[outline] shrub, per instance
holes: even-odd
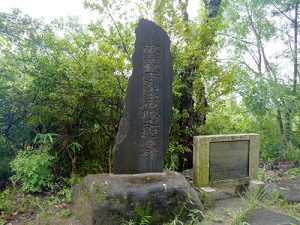
[[[21,189],[25,192],[40,192],[45,189],[54,187],[52,183],[54,177],[51,171],[54,162],[56,158],[49,155],[47,146],[42,146],[37,150],[33,150],[29,148],[26,149],[28,150],[20,151],[14,160],[10,164],[12,171],[14,174],[11,178],[12,182],[15,183],[20,182],[22,185]]]

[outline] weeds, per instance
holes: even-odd
[[[261,189],[257,188],[258,189],[251,190],[251,191],[249,190],[246,192],[244,197],[241,198],[245,201],[246,201],[246,208],[247,210],[251,210],[258,206],[262,201],[264,198],[266,193],[265,192],[265,188]]]
[[[202,218],[204,217],[201,211],[196,209],[190,209],[186,206],[189,204],[193,204],[192,199],[191,201],[190,196],[177,213],[174,213],[174,217],[170,222],[166,223],[163,224],[166,225],[193,225],[200,224]],[[156,215],[152,215],[151,212],[151,208],[148,204],[146,208],[142,208],[141,204],[137,204],[134,209],[135,211],[138,215],[138,219],[134,220],[124,221],[123,224],[130,225],[144,225],[151,224],[154,222],[153,220]],[[181,219],[184,213],[186,216],[187,221],[182,221]]]
[[[145,210],[141,205],[142,204],[136,204],[136,207],[135,205],[134,211],[138,214],[140,222],[139,223],[140,225],[149,224],[151,220],[152,217],[150,212],[151,210],[151,209],[148,205]]]
[[[231,225],[245,225],[248,223],[243,222],[245,215],[247,211],[242,209],[239,209],[237,212],[227,211],[227,213],[230,219]]]
[[[266,168],[264,166],[263,168],[259,168],[258,173],[259,180],[263,181],[264,182],[268,182],[272,181],[272,178],[269,176],[268,176],[266,172],[267,172]]]
[[[300,167],[296,167],[298,168],[294,168],[287,171],[282,174],[284,177],[293,178],[297,178],[295,177],[300,176]]]
[[[2,216],[6,214],[10,214],[14,212],[16,205],[14,200],[10,189],[7,189],[2,192],[0,192],[0,215]]]
[[[66,210],[62,210],[60,213],[60,215],[62,218],[66,218],[71,216],[72,215],[72,211],[69,209],[64,209]]]
[[[66,200],[64,201],[69,204],[72,203],[72,193],[71,189],[67,187],[63,187],[57,194],[58,197],[64,199],[62,200]]]
[[[290,204],[285,205],[285,207],[284,207],[286,212],[288,215],[293,217],[299,221],[300,221],[300,203],[296,203],[298,204],[292,204],[288,205]]]
[[[224,218],[225,220],[224,216],[218,215],[216,215],[213,211],[207,210],[206,212],[205,210],[205,214],[204,216],[205,220],[203,221],[203,225],[205,225],[210,222],[212,221],[213,222],[217,223],[224,224]]]
[[[17,215],[22,214],[24,218],[28,217],[32,218],[32,216],[47,217],[55,213],[59,213],[61,217],[67,217],[71,215],[71,211],[70,211],[66,203],[69,195],[71,197],[70,190],[66,188],[61,190],[63,190],[61,194],[56,196],[52,195],[45,196],[39,195],[25,194],[19,189],[7,189],[1,192],[0,193],[0,225],[4,225],[5,224]]]

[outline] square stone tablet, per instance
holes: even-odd
[[[257,179],[258,175],[259,155],[259,134],[231,134],[229,135],[218,135],[196,136],[194,137],[193,150],[193,182],[195,186],[199,188],[208,186],[215,187],[234,185],[248,184],[250,180]]]

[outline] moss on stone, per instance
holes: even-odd
[[[97,201],[105,201],[106,197],[102,195],[108,194],[109,188],[107,183],[97,184],[95,182],[93,183],[92,184],[92,189],[95,190],[95,197]]]
[[[77,188],[74,193],[74,206],[77,206],[73,213],[86,225],[96,223],[97,224],[118,225],[130,220],[140,221],[143,217],[150,221],[150,224],[162,224],[170,221],[174,216],[174,214],[187,215],[186,204],[183,204],[191,194],[193,202],[191,209],[204,210],[196,192],[192,189],[190,185],[182,175],[176,172],[169,171],[164,173],[150,174],[124,175],[88,175],[80,186],[80,193]],[[149,184],[145,183],[146,180]]]

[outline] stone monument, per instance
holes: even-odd
[[[258,190],[263,188],[264,184],[263,182],[257,180],[258,176],[259,160],[259,134],[247,133],[249,134],[207,135],[194,137],[193,146],[193,184],[200,190],[202,202],[210,207],[214,207],[216,196],[216,190],[228,187],[234,187],[237,193],[242,194],[247,190]]]
[[[133,73],[129,80],[124,108],[114,148],[114,174],[133,174],[149,172],[163,172],[164,156],[168,145],[169,133],[171,121],[172,99],[172,78],[173,74],[171,62],[170,45],[170,41],[168,35],[162,28],[147,20],[141,18],[136,33],[135,51],[132,58],[133,62]]]
[[[139,223],[142,215],[146,216],[150,224],[163,224],[172,220],[176,216],[183,221],[187,220],[190,212],[198,212],[197,216],[199,220],[203,218],[202,214],[203,206],[196,192],[182,174],[172,171],[163,171],[165,150],[167,149],[171,118],[172,100],[171,96],[172,70],[169,38],[165,31],[151,21],[141,19],[136,30],[135,51],[133,55],[133,73],[129,80],[125,102],[114,149],[114,174],[107,174],[87,175],[81,184],[73,187],[73,214],[85,225],[116,225],[123,224],[131,220]]]
[[[257,134],[247,133],[249,134],[210,135],[195,136],[193,146],[194,149],[193,154],[193,182],[195,186],[199,188],[208,186],[212,187],[233,186],[249,184],[251,180],[257,180],[258,176],[259,158],[259,135]]]

